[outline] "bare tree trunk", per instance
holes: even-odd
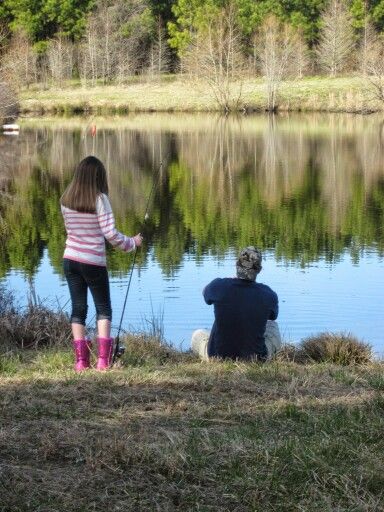
[[[369,29],[369,37],[367,37],[367,45],[365,51],[365,59],[364,63],[365,75],[368,91],[370,94],[370,100],[377,104],[382,108],[384,107],[384,42],[381,36],[375,32],[371,26]]]
[[[278,97],[281,84],[283,80],[289,76],[297,76],[301,69],[298,65],[297,54],[304,51],[305,45],[300,33],[285,23],[280,22],[275,16],[269,16],[264,22],[261,28],[255,38],[255,47],[257,50],[260,63],[261,71],[266,80],[267,100],[266,110],[274,112],[278,109]]]
[[[367,17],[365,19],[363,33],[361,42],[359,50],[359,66],[362,74],[365,79],[369,74],[368,68],[372,66],[372,57],[374,57],[377,51],[379,44],[379,38],[378,34],[372,24]]]
[[[236,7],[234,2],[230,2],[225,9],[217,12],[215,16],[208,16],[205,24],[192,38],[192,43],[182,59],[182,65],[193,76],[204,81],[208,86],[216,104],[225,111],[238,110],[242,94],[242,81],[244,76],[245,66],[244,58],[241,52],[241,37],[236,18]]]
[[[61,88],[63,81],[72,79],[73,73],[73,60],[74,46],[72,42],[60,36],[58,38],[51,41],[47,54],[47,59],[48,71],[55,84],[58,84]]]
[[[37,55],[34,51],[28,37],[24,33],[20,32],[14,35],[9,44],[2,58],[2,73],[8,82],[13,84],[16,88],[25,87],[29,88],[29,85],[37,81],[38,77],[37,68]]]
[[[165,73],[169,72],[171,58],[170,55],[170,49],[166,41],[166,36],[165,31],[162,25],[161,17],[158,17],[157,24],[156,35],[154,40],[149,50],[149,58],[148,67],[146,72],[152,79],[156,76],[160,76]]]

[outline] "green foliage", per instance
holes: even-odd
[[[232,3],[237,11],[238,23],[246,42],[256,31],[267,15],[271,13],[301,30],[310,46],[317,42],[321,14],[327,4],[327,0],[158,0],[143,0],[144,12],[134,17],[133,21],[126,25],[121,25],[121,32],[128,35],[139,29],[152,33],[156,21],[167,27],[170,45],[181,55],[190,42],[191,33],[200,30],[208,19],[219,17],[222,9]],[[60,34],[77,41],[83,35],[86,27],[88,14],[101,2],[97,0],[4,0],[0,5],[0,22],[6,23],[14,30],[23,30],[29,35],[34,43],[47,40]],[[368,2],[361,0],[351,0],[350,5],[354,28],[358,31],[364,26],[366,17],[369,17],[381,32],[384,28],[384,0],[372,0]]]
[[[371,14],[372,12],[372,19],[375,23],[381,32],[382,31],[384,30],[384,0],[373,0],[372,3]]]
[[[3,2],[1,2],[0,5],[0,25],[2,24],[7,25],[9,24],[12,18],[11,17],[11,13],[7,5]]]
[[[175,3],[172,9],[174,16],[177,21],[168,23],[168,30],[170,37],[169,42],[171,47],[177,49],[178,53],[181,55],[190,42],[190,31],[198,27],[201,16],[201,11],[204,6],[204,0],[180,0],[176,3]]]
[[[94,0],[5,0],[3,8],[0,11],[0,19],[5,16],[12,19],[10,26],[14,30],[23,30],[31,37],[34,42],[41,41],[51,38],[60,33],[75,39],[81,36],[84,30],[86,23],[86,16],[94,4]]]
[[[360,30],[364,28],[365,23],[367,14],[366,9],[366,1],[362,0],[352,0],[350,10],[352,17],[353,21],[353,25],[355,29]]]
[[[132,16],[129,22],[122,25],[121,30],[121,34],[125,37],[130,37],[134,34],[138,32],[144,34],[150,34],[154,32],[155,28],[155,20],[151,11],[149,8],[145,8],[142,12],[136,15]]]
[[[174,0],[149,0],[149,4],[154,16],[157,17],[159,16],[165,24],[171,20],[173,16],[172,13],[172,7],[174,3]]]
[[[302,30],[308,42],[313,44],[318,34],[320,15],[326,3],[326,0],[293,0],[289,1],[279,0],[263,0],[256,2],[252,0],[178,0],[173,7],[174,21],[168,24],[171,47],[176,48],[181,55],[189,43],[191,31],[199,31],[204,25],[209,17],[220,16],[220,9],[232,2],[236,8],[239,25],[245,38],[251,36],[261,24],[266,16],[271,13],[283,20]]]

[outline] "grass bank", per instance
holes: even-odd
[[[201,363],[194,358],[141,338],[128,337],[128,349],[122,367],[101,374],[93,370],[77,375],[72,370],[72,352],[65,346],[2,351],[0,358],[0,511],[5,512],[50,511],[232,511],[382,511],[384,506],[383,436],[384,420],[384,379],[382,363],[343,366],[330,363],[304,364],[278,360],[267,364],[223,362]]]
[[[371,348],[350,336],[325,335],[309,338],[296,347],[286,347],[277,360],[265,364],[219,361],[201,362],[191,354],[180,352],[146,335],[126,336],[127,351],[118,367],[103,373],[91,369],[80,374],[74,372],[68,319],[62,311],[51,312],[33,299],[25,310],[18,308],[10,294],[0,289],[0,512],[191,511],[239,512],[256,511],[382,511],[384,506],[384,438],[384,378],[382,362],[372,360]]]
[[[21,111],[24,115],[65,114],[88,113],[102,115],[144,111],[175,112],[206,112],[219,110],[207,85],[174,77],[161,82],[144,82],[136,81],[123,86],[112,85],[84,88],[79,84],[71,83],[61,88],[33,88],[21,91]],[[324,77],[313,77],[292,81],[287,81],[282,84],[279,111],[336,112],[368,112],[381,110],[382,106],[372,102],[366,84],[361,78],[349,77],[328,78]],[[264,111],[266,103],[265,85],[261,79],[245,80],[242,87],[241,111]]]

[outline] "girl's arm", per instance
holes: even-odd
[[[115,226],[115,221],[111,206],[107,195],[102,194],[98,196],[96,203],[96,212],[100,228],[104,236],[112,246],[117,247],[127,252],[134,250],[136,246],[134,237],[128,237],[118,231]]]

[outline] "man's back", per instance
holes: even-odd
[[[215,320],[211,333],[208,348],[208,356],[248,359],[256,356],[263,360],[267,357],[267,353],[264,336],[267,320],[276,320],[278,313],[278,302],[277,295],[266,285],[245,279],[233,278],[219,278],[212,281],[204,290],[204,298],[207,304],[214,304]]]

